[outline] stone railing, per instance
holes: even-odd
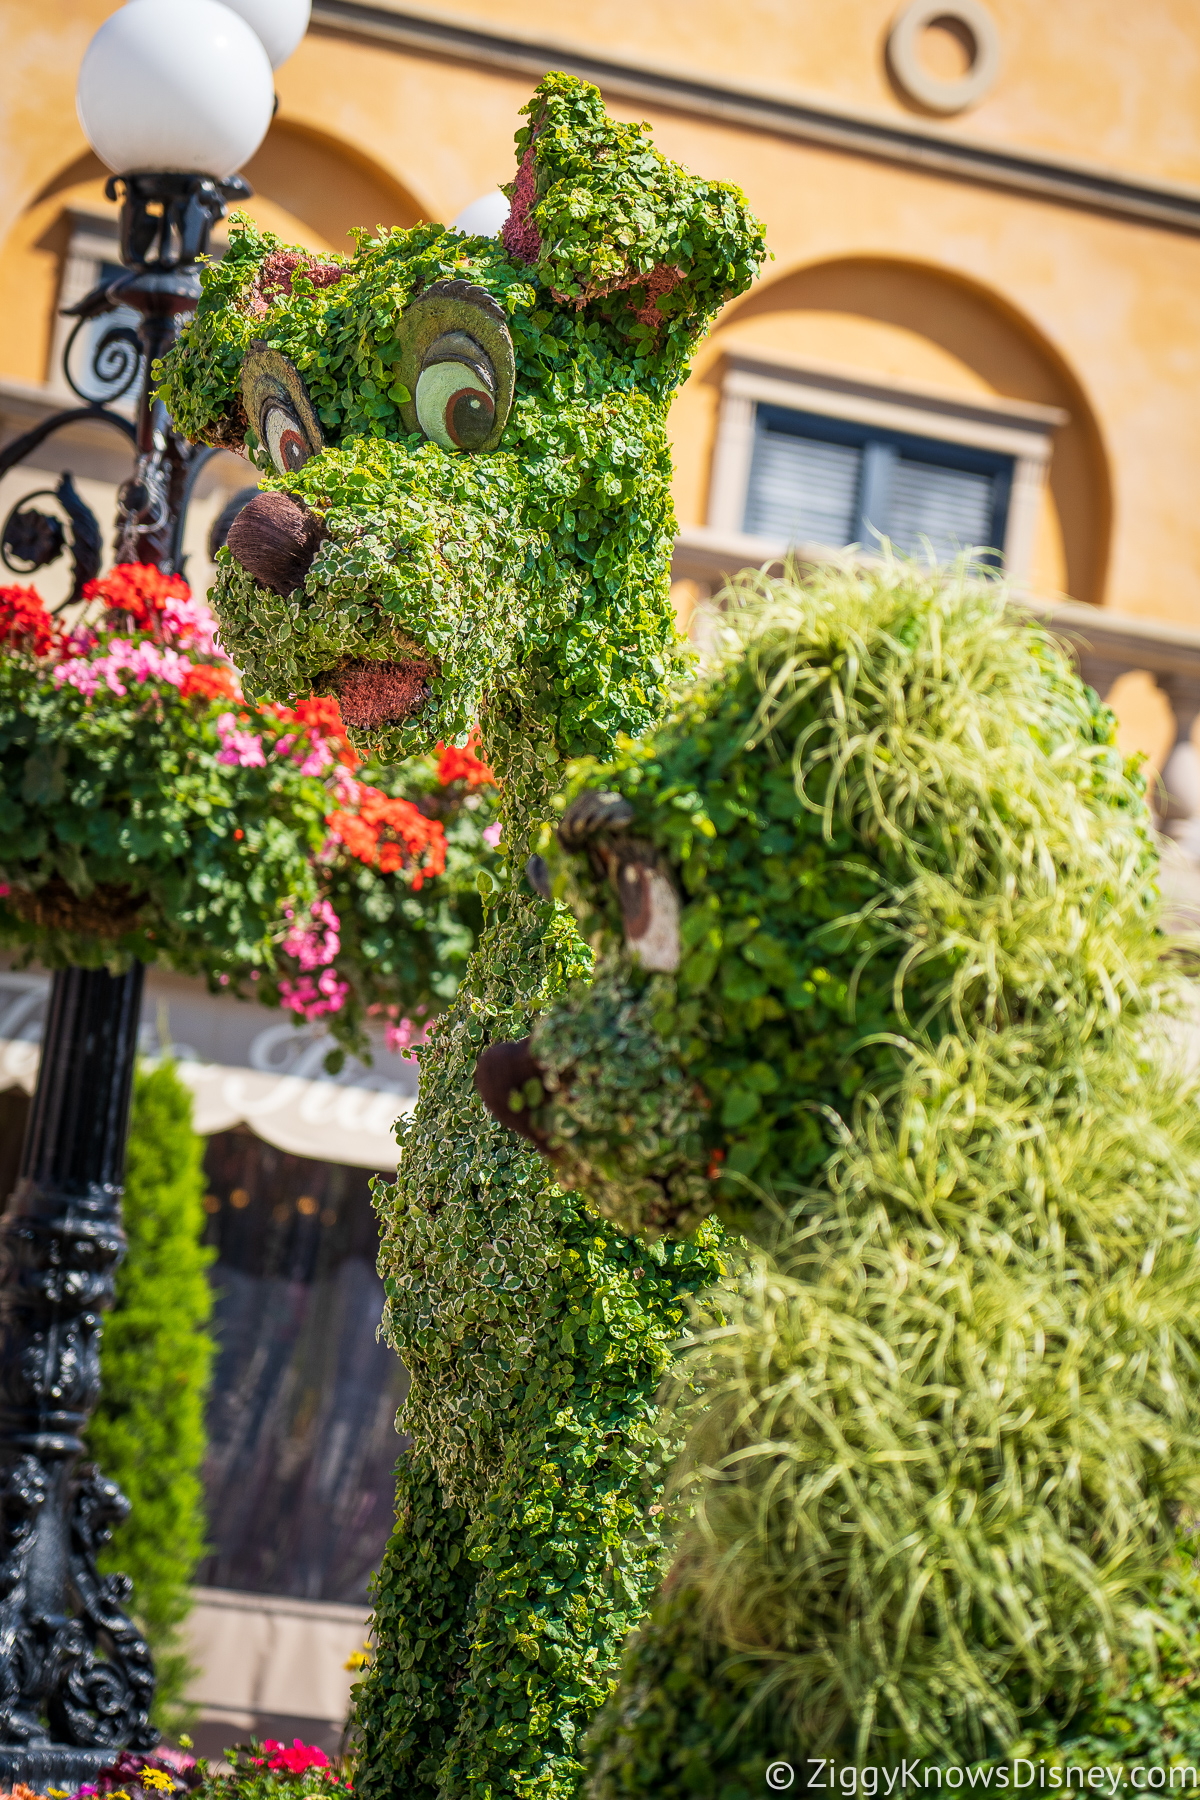
[[[1192,740],[1193,727],[1200,712],[1200,631],[1158,620],[1127,615],[1066,600],[1053,601],[1031,594],[1020,594],[1021,603],[1071,644],[1084,679],[1105,699],[1121,676],[1138,671],[1149,676],[1166,700],[1174,719],[1174,742],[1150,791],[1160,829],[1179,849],[1170,860],[1176,872],[1169,886],[1200,890],[1200,885],[1184,879],[1183,860],[1194,869],[1200,864],[1200,754]],[[673,559],[672,580],[692,583],[696,601],[702,605],[739,569],[764,567],[776,573],[782,569],[785,547],[769,540],[690,526],[679,533]],[[794,547],[796,561],[810,565],[831,559],[827,547],[805,544]]]

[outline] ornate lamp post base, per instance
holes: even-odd
[[[0,1747],[0,1781],[6,1789],[21,1782],[42,1795],[50,1789],[73,1791],[80,1786],[91,1782],[101,1769],[112,1764],[119,1752],[114,1749],[102,1751],[70,1748],[66,1746],[45,1744],[18,1750]]]

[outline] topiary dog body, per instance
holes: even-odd
[[[752,1795],[772,1758],[894,1764],[913,1754],[957,1763],[1012,1750],[1026,1732],[1050,1733],[1151,1628],[1173,1557],[1176,1517],[1195,1503],[1200,1442],[1200,1143],[1194,1082],[1168,1071],[1155,1015],[1169,1000],[1143,783],[1122,764],[1108,715],[1044,632],[1013,617],[988,583],[890,568],[763,584],[725,658],[664,726],[606,766],[576,772],[538,880],[571,899],[596,952],[595,974],[541,1015],[524,1045],[490,1047],[477,1077],[499,1115],[537,1144],[607,1218],[654,1237],[723,1214],[763,1249],[718,1296],[718,1319],[685,1365],[690,1517],[656,1618],[632,1640],[622,1686],[596,1732],[595,1796]]]
[[[413,1375],[404,1421],[414,1446],[399,1470],[398,1527],[375,1594],[377,1652],[358,1702],[360,1794],[569,1796],[578,1789],[580,1734],[610,1686],[623,1635],[644,1613],[658,1575],[661,1472],[654,1399],[689,1292],[712,1279],[712,1254],[693,1243],[647,1249],[604,1226],[484,1113],[471,1083],[476,1054],[492,1035],[511,1036],[556,990],[583,954],[569,920],[529,892],[522,875],[530,837],[568,756],[611,753],[618,732],[645,730],[660,708],[678,654],[667,581],[673,528],[666,412],[691,348],[724,298],[745,288],[762,253],[761,235],[736,189],[691,178],[653,151],[644,129],[609,121],[594,88],[550,75],[531,101],[502,242],[422,226],[361,241],[352,261],[318,261],[243,226],[207,279],[195,322],[165,368],[167,399],[184,430],[255,454],[267,486],[233,526],[214,595],[224,642],[256,695],[336,694],[352,739],[379,755],[415,752],[481,724],[483,753],[500,778],[506,854],[477,956],[422,1062],[422,1099],[404,1140],[400,1181],[380,1196],[388,1333]]]

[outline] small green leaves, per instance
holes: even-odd
[[[60,742],[49,744],[35,751],[25,759],[20,790],[22,799],[29,805],[39,806],[51,804],[62,799],[66,786],[67,744]]]
[[[726,1089],[721,1107],[720,1119],[723,1126],[735,1130],[746,1123],[761,1110],[761,1099],[759,1094],[744,1086],[734,1084]]]

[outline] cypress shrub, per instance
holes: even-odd
[[[136,1074],[128,1152],[124,1209],[128,1252],[117,1273],[115,1304],[105,1321],[101,1353],[102,1395],[87,1431],[88,1452],[131,1501],[131,1516],[115,1531],[100,1563],[103,1572],[124,1571],[135,1582],[131,1610],[153,1651],[158,1679],[155,1722],[167,1729],[185,1723],[181,1702],[191,1671],[179,1632],[190,1606],[190,1583],[206,1544],[201,1468],[206,1448],[205,1405],[215,1346],[207,1328],[213,1304],[205,1271],[213,1252],[203,1247],[203,1141],[191,1129],[191,1097],[170,1064]]]

